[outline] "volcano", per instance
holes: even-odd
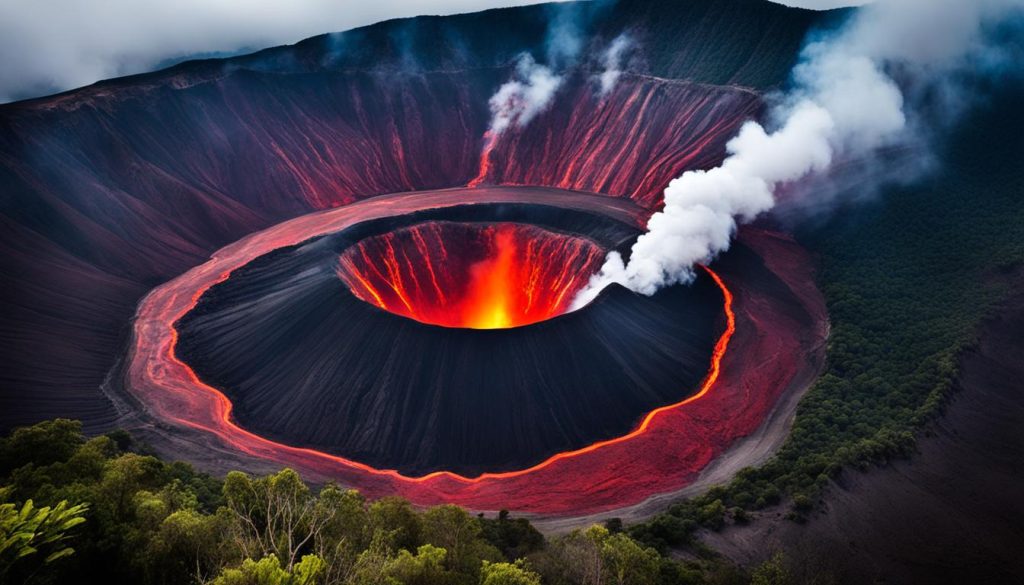
[[[339,481],[377,495],[400,493],[419,503],[456,502],[482,509],[502,507],[561,514],[622,506],[688,486],[719,456],[765,423],[775,404],[815,367],[824,314],[801,249],[783,237],[743,233],[738,251],[700,272],[698,282],[647,298],[613,287],[580,311],[567,312],[571,299],[610,250],[627,251],[674,176],[720,163],[728,140],[745,121],[762,115],[761,94],[782,82],[814,14],[747,0],[648,2],[624,0],[391,22],[226,60],[190,61],[156,73],[111,80],[64,94],[0,106],[0,226],[5,311],[0,423],[5,428],[57,416],[81,418],[90,433],[127,426],[156,448],[218,473],[232,463],[254,470],[288,465],[319,481]],[[488,99],[513,74],[519,54],[543,55],[552,10],[571,10],[582,24],[590,55],[628,29],[644,52],[606,95],[595,91],[596,62],[582,60],[557,71],[563,80],[549,108],[490,141]],[[745,13],[743,26],[722,26]]]

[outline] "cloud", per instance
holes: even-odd
[[[623,61],[625,54],[634,44],[630,36],[623,32],[611,42],[601,57],[602,72],[595,76],[599,87],[599,96],[604,97],[614,88],[622,72]]]
[[[876,0],[772,0],[778,3],[792,7],[804,8],[817,10],[821,10],[857,6],[867,4]]]
[[[250,0],[242,4],[231,0],[46,0],[38,2],[11,0],[0,3],[0,101],[30,97],[89,84],[107,78],[147,71],[169,61],[197,55],[233,54],[297,41],[322,33],[344,30],[390,18],[424,13],[445,14],[475,11],[493,7],[532,4],[538,0],[437,0],[427,3],[415,0],[378,0],[374,2],[339,2],[331,0],[296,0],[289,2]]]
[[[489,105],[492,115],[489,131],[499,135],[512,125],[523,126],[548,107],[563,78],[553,73],[550,68],[536,63],[531,54],[525,53],[518,58],[514,78],[503,84],[489,100]]]
[[[547,8],[548,24],[545,42],[548,65],[556,69],[570,65],[576,60],[583,46],[582,16],[579,4],[572,3],[561,5],[552,5]]]

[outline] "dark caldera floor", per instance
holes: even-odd
[[[638,233],[634,227],[585,213],[536,206],[476,205],[368,223],[260,257],[211,289],[179,323],[178,355],[205,381],[225,392],[234,404],[234,417],[246,429],[288,444],[312,447],[379,467],[416,475],[443,469],[469,475],[528,467],[556,453],[628,433],[648,411],[692,395],[707,372],[713,347],[722,328],[722,294],[705,274],[691,286],[676,286],[646,298],[612,286],[587,308],[525,327],[488,330],[457,329],[428,325],[381,310],[355,297],[337,275],[338,254],[365,237],[425,221],[520,222],[587,238],[607,249],[625,247]]]

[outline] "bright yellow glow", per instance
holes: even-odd
[[[511,327],[514,323],[512,312],[514,303],[511,297],[512,289],[515,284],[515,275],[516,241],[510,230],[499,230],[495,237],[496,255],[474,266],[471,271],[470,295],[466,300],[466,327],[477,329],[494,329]]]

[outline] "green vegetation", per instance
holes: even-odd
[[[19,509],[13,504],[8,503],[0,504],[0,579],[5,578],[12,568],[18,563],[20,568],[28,565],[25,561],[32,562],[34,556],[44,555],[41,562],[45,565],[72,554],[74,549],[64,544],[70,530],[85,521],[82,515],[86,509],[85,505],[69,506],[67,501],[62,501],[53,507],[35,508],[32,500],[28,500]]]
[[[983,112],[964,122],[939,157],[943,164],[922,184],[891,188],[874,201],[853,205],[824,224],[798,232],[798,238],[820,258],[820,285],[827,301],[832,325],[826,370],[799,405],[792,433],[776,457],[759,469],[743,469],[729,485],[710,490],[706,495],[675,505],[664,514],[630,529],[631,536],[660,550],[691,544],[697,528],[719,529],[728,521],[744,523],[752,517],[747,512],[786,502],[791,520],[803,521],[828,483],[846,468],[866,468],[912,452],[918,435],[943,407],[956,385],[957,356],[974,343],[978,327],[1007,291],[1007,277],[1024,263],[1024,171],[1018,159],[1024,150],[1018,97],[1024,90],[1018,87],[986,105]]]
[[[540,585],[541,581],[538,575],[529,571],[525,563],[520,559],[513,563],[491,563],[484,560],[481,569],[481,585]]]
[[[471,515],[455,505],[441,505],[422,510],[395,496],[368,502],[360,493],[333,485],[312,489],[292,469],[257,478],[235,471],[221,481],[197,472],[184,463],[169,463],[142,453],[124,432],[87,439],[76,421],[54,420],[19,429],[0,443],[0,583],[91,583],[253,585],[638,585],[704,583],[707,576],[720,582],[746,584],[749,578],[713,559],[682,563],[664,557],[623,533],[619,521],[580,530],[548,541],[524,518],[512,518],[505,510],[493,518]],[[735,579],[722,581],[722,573]]]

